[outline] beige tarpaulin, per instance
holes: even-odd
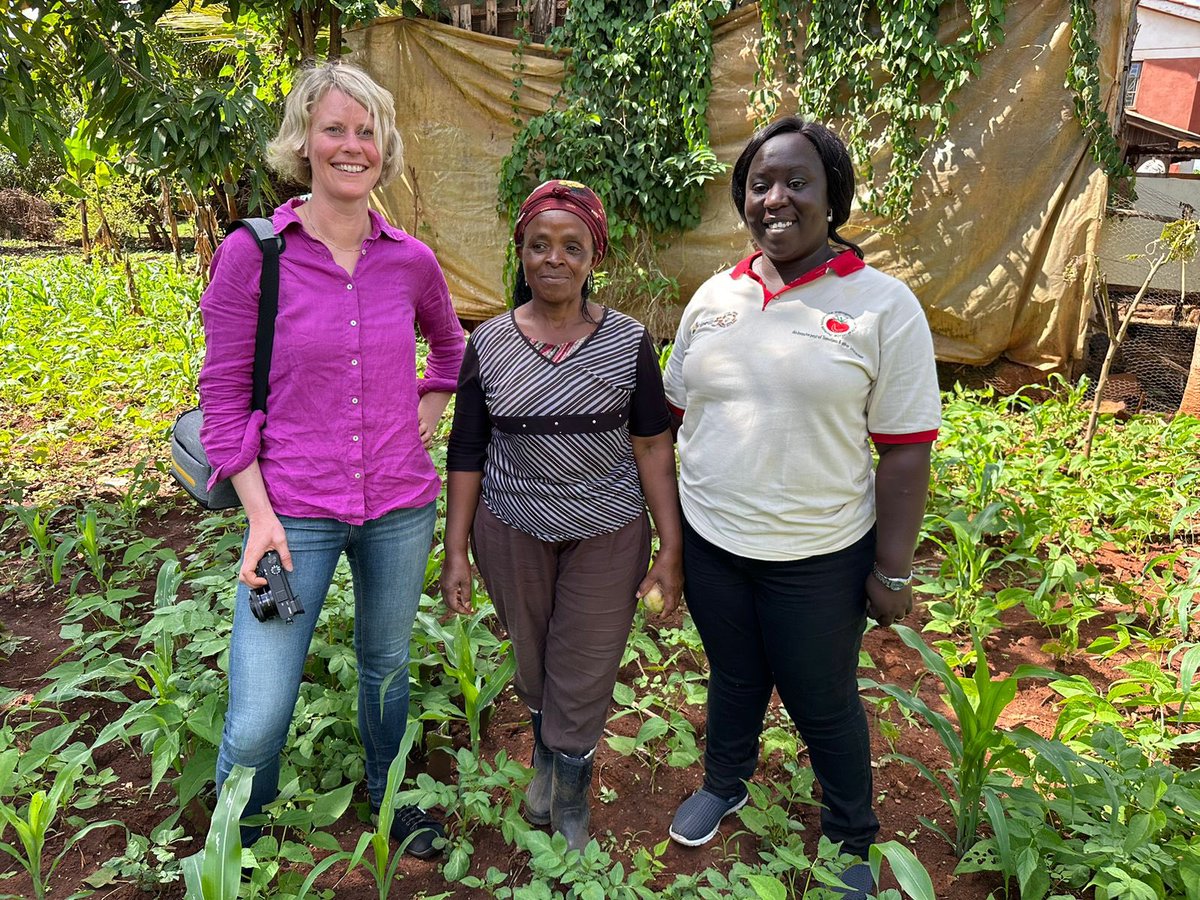
[[[916,189],[911,221],[895,236],[856,209],[848,235],[863,245],[870,263],[906,281],[925,305],[941,361],[983,365],[999,357],[1044,369],[1062,366],[1079,356],[1107,184],[1091,160],[1064,81],[1070,61],[1070,0],[1009,0],[1004,44],[985,58],[982,72],[953,97],[958,109],[948,136],[929,152]],[[406,151],[404,177],[380,192],[378,202],[390,219],[429,243],[443,264],[460,316],[482,320],[504,309],[502,271],[509,226],[496,212],[498,174],[512,141],[513,42],[421,20],[382,20],[349,36],[361,61],[395,94]],[[719,22],[715,35],[714,87],[708,112],[714,148],[719,158],[731,164],[753,130],[745,112],[755,64],[753,45],[759,33],[757,7],[751,5]],[[727,177],[710,185],[700,228],[679,236],[661,257],[665,271],[679,278],[684,301],[707,276],[739,259],[749,248],[747,233],[729,203]],[[1113,115],[1132,0],[1095,0],[1104,99]],[[526,117],[544,110],[557,91],[562,62],[535,46],[525,52],[520,112]]]

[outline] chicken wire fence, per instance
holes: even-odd
[[[1167,263],[1160,269],[1137,308],[1134,319],[1112,365],[1102,398],[1121,405],[1130,412],[1175,412],[1179,407],[1186,385],[1200,318],[1200,260]],[[1181,218],[1195,218],[1196,208],[1179,197],[1194,195],[1200,206],[1200,179],[1181,182],[1139,177],[1136,201],[1118,200],[1106,214],[1097,251],[1098,278],[1087,328],[1084,357],[1072,374],[1090,376],[1086,398],[1091,401],[1110,342],[1102,311],[1106,296],[1118,328],[1149,272],[1163,225]],[[939,363],[939,380],[944,390],[957,383],[970,388],[989,386],[1005,396],[1044,377],[1037,371],[1000,359],[981,367]]]
[[[1167,263],[1157,273],[1139,304],[1112,366],[1110,383],[1105,389],[1103,399],[1121,402],[1131,411],[1173,412],[1178,409],[1186,386],[1200,318],[1200,260]],[[1196,207],[1180,198],[1179,183],[1162,179],[1138,179],[1136,201],[1120,200],[1111,207],[1104,222],[1097,255],[1099,273],[1082,371],[1088,374],[1094,386],[1110,343],[1102,314],[1106,290],[1115,323],[1120,324],[1149,273],[1153,259],[1162,250],[1155,243],[1165,224],[1179,219],[1196,217]],[[1182,184],[1200,193],[1200,181]]]

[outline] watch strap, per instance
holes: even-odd
[[[872,573],[877,580],[890,591],[898,592],[909,586],[913,580],[913,574],[911,571],[906,577],[892,577],[884,574],[877,564],[873,564]]]

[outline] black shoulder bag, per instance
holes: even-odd
[[[248,218],[231,222],[230,229],[245,227],[251,232],[262,251],[262,263],[253,373],[252,409],[265,412],[279,289],[279,260],[284,244],[282,236],[275,234],[272,221],[266,218]],[[237,507],[241,503],[229,478],[219,481],[209,490],[207,485],[212,469],[200,440],[203,417],[202,410],[198,407],[186,411],[177,418],[170,432],[171,472],[176,482],[204,509],[217,510]]]

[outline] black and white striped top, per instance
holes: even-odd
[[[607,308],[596,330],[568,357],[556,363],[541,354],[519,329],[512,312],[479,325],[470,338],[460,375],[446,467],[452,471],[483,471],[482,498],[494,515],[508,525],[545,541],[579,540],[615,531],[641,514],[645,505],[629,437],[658,435],[670,426],[657,358],[645,327],[634,319]]]

